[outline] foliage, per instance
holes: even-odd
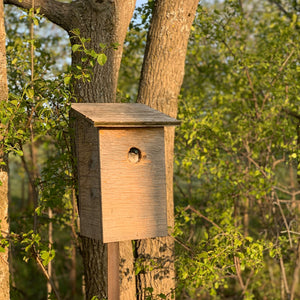
[[[175,173],[176,222],[173,235],[176,243],[177,299],[283,299],[300,297],[300,291],[297,285],[300,264],[299,217],[299,156],[299,70],[299,21],[293,1],[284,1],[287,12],[268,2],[227,0],[221,3],[199,5],[188,48],[186,63],[186,74],[182,90],[178,116],[183,122],[177,131]],[[46,36],[49,26],[42,18],[32,13],[18,13],[6,10],[8,42],[7,46],[10,98],[8,104],[1,103],[0,115],[6,150],[10,153],[11,187],[12,202],[10,207],[11,233],[8,240],[1,238],[0,252],[10,243],[13,260],[12,276],[13,296],[17,299],[46,299],[46,280],[39,275],[37,265],[46,270],[50,262],[54,262],[54,277],[59,284],[59,292],[67,299],[81,298],[80,291],[74,296],[70,295],[70,272],[75,246],[78,247],[73,175],[73,162],[71,149],[68,114],[72,80],[90,80],[91,70],[95,63],[104,64],[106,60],[104,49],[118,45],[100,45],[100,54],[88,49],[89,40],[82,38],[79,31],[74,28],[72,51],[80,53],[82,65],[70,71],[61,58],[69,56],[68,45],[62,44],[61,33]],[[137,86],[146,34],[154,2],[149,0],[146,5],[137,11],[127,36],[118,90],[118,101],[133,102],[137,93]],[[152,286],[146,289],[148,299],[168,299],[169,295],[154,295]],[[35,38],[29,37],[28,22],[35,24]],[[54,226],[53,242],[49,245],[49,224]],[[145,267],[136,259],[136,273]],[[77,267],[79,283],[82,270]],[[34,59],[30,53],[34,45]],[[27,285],[34,277],[34,285]],[[16,192],[22,190],[21,181],[24,186],[22,194]],[[48,216],[51,209],[53,217]]]
[[[296,14],[289,18],[281,14],[266,2],[244,1],[234,1],[226,1],[210,7],[199,7],[188,50],[185,81],[183,85],[179,116],[183,123],[177,135],[176,152],[176,201],[179,206],[175,237],[184,247],[178,246],[179,254],[177,264],[180,294],[193,298],[222,299],[228,297],[250,299],[276,299],[292,293],[299,296],[300,290],[292,287],[299,277],[295,263],[299,256],[299,229],[298,216],[299,166],[299,111],[298,107],[299,71],[297,60],[299,53],[299,33],[296,29],[299,24]]]
[[[92,74],[92,67],[96,64],[104,65],[107,59],[103,51],[108,47],[117,48],[118,44],[108,45],[100,44],[100,54],[88,47],[90,40],[81,37],[78,29],[72,30],[72,37],[77,43],[73,43],[72,50],[81,54],[81,64],[71,68],[66,65],[66,60],[60,61],[61,55],[71,55],[64,49],[70,46],[62,43],[62,32],[55,32],[50,36],[46,35],[50,24],[38,15],[39,10],[22,12],[7,7],[6,13],[7,51],[9,92],[9,102],[0,102],[1,133],[5,149],[10,156],[11,170],[18,169],[23,185],[27,184],[28,198],[23,195],[10,207],[11,231],[6,240],[1,236],[1,250],[10,243],[12,252],[15,257],[11,274],[13,291],[18,291],[11,296],[18,298],[20,293],[28,298],[45,298],[48,290],[38,288],[27,291],[25,282],[30,281],[34,270],[26,274],[22,273],[24,265],[18,261],[21,255],[23,262],[29,263],[28,269],[39,267],[45,277],[41,285],[45,287],[46,280],[51,284],[50,299],[59,299],[61,292],[67,299],[81,298],[81,294],[75,295],[76,282],[72,282],[71,295],[69,278],[79,270],[79,281],[81,286],[81,268],[76,268],[76,253],[79,249],[77,218],[77,207],[75,198],[73,172],[75,162],[72,154],[71,143],[72,133],[69,122],[70,102],[75,100],[72,91],[72,80],[90,81]],[[60,294],[53,280],[60,273]],[[52,269],[52,260],[55,260],[55,269],[49,273]],[[19,181],[17,185],[21,189]],[[12,193],[13,197],[18,193]],[[30,276],[28,280],[23,279]]]
[[[34,297],[40,299],[46,297],[46,281],[36,272],[40,269],[46,277],[48,264],[55,259],[55,272],[61,274],[62,293],[68,293],[68,269],[71,263],[68,247],[73,249],[76,236],[72,198],[73,192],[72,163],[68,117],[69,103],[72,94],[65,82],[61,69],[67,70],[60,59],[60,55],[69,54],[64,50],[59,31],[48,38],[45,33],[49,28],[49,23],[31,12],[21,13],[8,7],[6,11],[7,53],[9,89],[9,101],[1,104],[0,115],[2,124],[1,133],[4,137],[5,149],[10,155],[11,168],[18,169],[23,179],[23,186],[27,183],[29,196],[18,200],[10,206],[11,232],[8,237],[14,259],[11,273],[12,289],[12,298],[20,299],[20,296],[30,299]],[[36,33],[33,39],[26,27],[33,22]],[[17,190],[22,188],[19,181],[11,193],[14,201]],[[27,287],[25,282],[31,282],[33,277],[36,281],[36,287]],[[55,233],[49,232],[50,223],[54,227]],[[65,247],[56,243],[63,238]],[[55,47],[61,47],[60,53],[56,52]],[[25,273],[24,261],[28,265]],[[49,209],[53,215],[49,216]],[[44,285],[43,289],[37,288]]]

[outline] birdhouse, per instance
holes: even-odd
[[[157,237],[167,235],[167,212],[166,189],[164,127],[178,125],[179,121],[170,117],[143,104],[127,104],[106,103],[92,104],[83,103],[79,104],[72,104],[71,117],[75,124],[75,145],[77,158],[79,202],[80,230],[82,235],[92,238],[102,240],[104,243]]]

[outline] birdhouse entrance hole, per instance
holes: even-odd
[[[134,147],[131,147],[128,153],[128,160],[133,163],[138,163],[140,161],[141,157],[141,152],[138,148]]]

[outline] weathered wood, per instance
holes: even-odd
[[[170,117],[156,110],[151,108],[146,105],[139,103],[96,103],[92,104],[80,103],[75,103],[77,104],[72,104],[72,108],[78,113],[84,117],[92,124],[96,127],[134,127],[141,126],[145,127],[160,126],[158,127],[171,125],[172,126],[180,124],[180,121]]]
[[[78,161],[79,205],[81,235],[108,243],[120,241],[166,236],[168,227],[167,216],[165,156],[164,124],[172,125],[178,123],[176,119],[171,118],[153,109],[141,104],[72,104],[71,116],[75,119],[75,130],[76,150]],[[140,126],[144,119],[148,123],[147,127]],[[113,127],[105,127],[108,122],[114,123]],[[128,124],[136,127],[127,127]]]
[[[120,287],[119,266],[119,245],[118,241],[113,243],[109,243],[107,244],[108,250],[108,300],[119,300],[120,298]]]
[[[98,135],[98,130],[83,118],[77,118],[75,124],[75,144],[77,159],[78,185],[79,205],[80,227],[81,235],[95,239],[102,240],[102,223],[100,218],[101,214],[101,201],[100,178],[99,144]],[[72,113],[72,119],[74,116]]]
[[[103,235],[103,242],[110,242],[124,240],[133,240],[167,235],[166,187],[165,178],[164,131],[163,127],[159,128],[99,129],[100,151],[101,179],[102,209]],[[139,149],[141,153],[141,159],[137,162],[131,161],[129,158],[131,148],[135,148]]]

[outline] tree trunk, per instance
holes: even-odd
[[[79,27],[82,37],[91,38],[91,46],[96,52],[100,50],[99,43],[103,43],[109,46],[113,43],[121,44],[116,51],[110,47],[105,53],[108,59],[104,66],[96,65],[92,79],[90,83],[76,82],[74,86],[75,93],[77,100],[84,102],[116,102],[116,97],[117,81],[121,60],[124,40],[128,26],[132,16],[135,5],[135,0],[125,2],[120,0],[116,1],[104,1],[102,9],[98,11],[91,7],[90,10],[90,22],[86,22],[86,18],[82,18],[75,28]],[[107,297],[107,246],[98,241],[82,236],[82,246],[83,260],[85,272],[85,284],[87,300],[91,299],[93,296],[97,296],[101,299]],[[119,260],[125,264],[133,260],[133,254],[125,250],[131,247],[131,241],[120,243],[120,252],[126,254]],[[127,277],[127,273],[124,273],[123,286],[121,284],[121,290],[126,294],[135,291],[135,287],[133,277]],[[72,57],[72,65],[81,64],[80,60],[81,58],[78,52],[75,52]],[[82,8],[82,12],[86,12],[86,8]],[[71,39],[71,42],[76,42],[76,40]]]
[[[5,237],[9,230],[8,219],[8,163],[7,156],[4,152],[4,148],[1,136],[0,137],[0,203],[0,226],[2,235]],[[7,101],[8,98],[7,74],[6,69],[6,59],[5,40],[4,11],[3,3],[4,2],[0,1],[0,101]],[[0,300],[10,300],[9,283],[9,274],[8,253],[8,249],[6,248],[4,253],[0,253],[0,288],[1,286]],[[1,164],[5,162],[5,165]]]
[[[132,17],[135,5],[135,0],[126,1],[119,0],[115,1],[98,1],[100,4],[95,1],[81,1],[76,9],[77,21],[71,25],[70,29],[79,28],[81,37],[92,38],[89,47],[97,52],[100,50],[99,43],[107,44],[108,48],[105,53],[108,59],[104,66],[96,65],[94,69],[91,82],[84,82],[78,81],[74,83],[74,89],[77,100],[81,102],[116,102],[116,96],[117,82],[123,49],[123,45],[129,23]],[[98,241],[82,236],[82,250],[85,275],[85,282],[86,296],[88,300],[97,295],[101,299],[107,297],[107,246]],[[127,250],[131,248],[131,241],[120,243],[120,260],[123,265],[130,266],[130,271],[121,271],[121,297],[128,297],[125,295],[131,295],[126,299],[131,299],[133,292],[135,295],[135,282],[133,274],[133,252]],[[72,54],[72,65],[81,64],[81,57],[79,51]],[[110,47],[114,42],[120,45],[117,50]],[[71,39],[71,43],[76,43],[76,39]]]
[[[138,101],[158,110],[172,117],[176,117],[178,104],[177,101],[182,83],[184,74],[185,57],[190,30],[196,11],[198,0],[156,0],[150,28],[148,35],[140,82],[138,97]],[[145,289],[149,287],[153,288],[153,295],[165,294],[169,298],[175,288],[174,247],[172,237],[141,240],[137,243],[136,253],[139,259],[145,266],[151,266],[154,258],[154,265],[152,271],[140,272],[137,277],[137,281],[138,299],[145,299]],[[167,192],[167,202],[168,224],[171,233],[174,223],[173,182],[174,128],[165,128],[165,140]]]

